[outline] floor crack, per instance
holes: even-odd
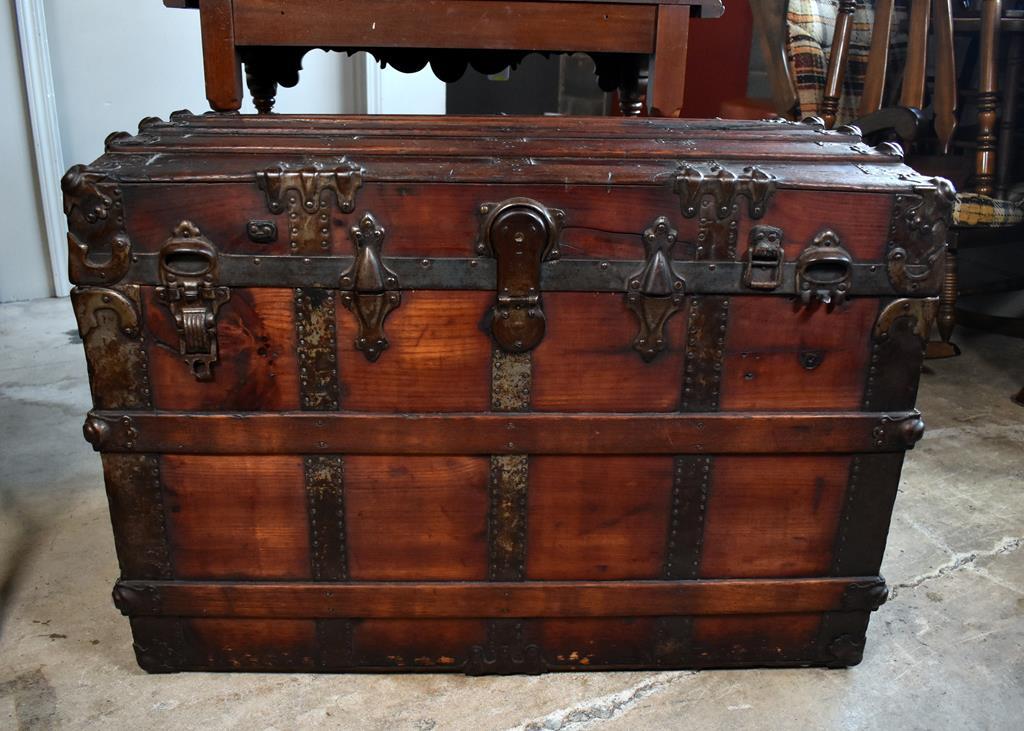
[[[508,731],[578,731],[600,722],[610,720],[630,711],[637,703],[649,696],[657,693],[680,679],[697,675],[696,670],[685,672],[666,672],[651,676],[636,684],[618,692],[585,700],[570,707],[557,710],[542,717],[526,722]]]
[[[1018,537],[1005,537],[994,545],[992,549],[951,554],[949,561],[941,566],[928,572],[919,575],[907,581],[896,584],[892,587],[889,596],[890,601],[894,600],[898,595],[899,590],[915,588],[931,580],[943,577],[974,564],[979,558],[990,557],[1014,552],[1024,545],[1024,538]]]

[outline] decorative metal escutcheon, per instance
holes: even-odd
[[[637,316],[640,326],[639,331],[633,342],[633,347],[645,361],[650,361],[665,349],[664,327],[667,322],[680,308],[684,302],[685,282],[672,268],[672,249],[677,241],[678,233],[665,216],[660,216],[644,231],[642,237],[646,251],[645,267],[628,278],[626,304]]]
[[[840,245],[840,241],[836,233],[830,230],[826,230],[819,233],[808,248],[798,257],[796,272],[796,285],[797,293],[804,304],[809,304],[816,299],[828,306],[841,305],[849,295],[853,268],[852,256]]]
[[[755,226],[751,229],[743,278],[743,284],[751,289],[774,290],[780,285],[785,252],[782,245],[783,233],[782,229],[771,226]]]
[[[384,322],[391,311],[400,305],[401,297],[397,275],[385,267],[381,259],[381,247],[386,232],[371,213],[366,213],[350,231],[355,251],[355,257],[352,266],[340,275],[339,284],[343,304],[356,316],[358,331],[354,346],[371,362],[375,362],[390,345],[384,331]]]
[[[527,198],[513,198],[497,204],[484,204],[479,208],[483,218],[477,252],[497,259],[497,294],[491,333],[499,347],[510,352],[526,352],[537,346],[543,338],[546,328],[540,289],[541,266],[544,261],[558,259],[558,241],[564,213]]]
[[[217,251],[211,242],[200,234],[198,227],[190,221],[183,221],[175,228],[172,236],[161,249],[159,259],[159,275],[163,286],[157,288],[157,294],[171,311],[179,337],[179,352],[198,381],[209,381],[213,379],[212,366],[218,359],[216,317],[219,309],[230,297],[230,289],[216,285],[217,269]]]

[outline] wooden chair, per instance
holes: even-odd
[[[861,118],[852,122],[866,133],[892,126],[904,145],[913,141],[916,129],[905,120],[919,117],[925,101],[929,28],[932,34],[934,81],[931,91],[934,133],[939,154],[949,155],[958,125],[958,105],[952,0],[910,0],[908,41],[898,108],[885,109],[883,96],[889,64],[889,43],[895,0],[876,0],[870,52],[859,109]],[[998,45],[1002,0],[978,0],[981,11],[978,26],[978,82],[974,95],[977,112],[977,131],[974,142],[973,175],[966,176],[969,188],[957,193],[953,204],[953,227],[945,256],[946,272],[937,321],[941,341],[930,349],[934,356],[954,355],[957,351],[950,341],[954,326],[958,282],[957,255],[959,238],[975,230],[1019,226],[1024,220],[1024,202],[995,197],[998,170],[1005,192],[1009,170],[1008,162],[1001,167],[997,161]],[[830,126],[834,121],[846,70],[855,0],[840,0],[820,115]],[[1020,71],[1010,67],[1010,114],[1004,114],[1004,155],[1009,155],[1013,133],[1006,129],[1009,116],[1012,120]],[[927,169],[927,161],[911,159],[911,165]]]

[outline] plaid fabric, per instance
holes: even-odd
[[[788,0],[787,11],[788,40],[787,57],[797,90],[800,117],[820,114],[829,55],[831,51],[838,7],[838,0]],[[860,0],[855,10],[846,70],[837,119],[837,125],[857,118],[869,53],[874,15],[874,0]],[[898,2],[894,6],[887,85],[900,76],[899,69],[905,56],[907,15],[905,7]],[[886,98],[892,98],[894,90],[887,88]]]
[[[982,195],[967,193],[958,193],[954,202],[953,219],[954,224],[960,226],[1010,226],[1024,222],[1024,201],[1017,201],[997,199]]]

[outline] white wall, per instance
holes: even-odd
[[[0,96],[6,107],[0,118],[0,189],[3,193],[5,215],[3,233],[0,237],[0,302],[52,295],[48,256],[42,232],[44,228],[35,179],[31,129],[22,75],[18,35],[13,3],[8,0],[0,9]]]
[[[65,167],[90,162],[102,154],[104,138],[112,131],[135,132],[139,120],[150,115],[165,118],[174,110],[186,108],[200,114],[208,109],[204,89],[199,12],[192,10],[168,9],[158,0],[33,0],[44,4]],[[1,121],[3,185],[9,210],[18,211],[17,221],[0,240],[0,301],[50,296],[52,292],[44,230],[40,213],[31,144],[12,0],[8,0],[6,10],[0,14],[0,91],[10,108]],[[374,112],[381,113],[444,113],[445,86],[427,70],[411,76],[389,69],[368,79],[363,59],[315,50],[306,56],[298,87],[279,90],[275,110],[281,113],[332,114]],[[367,81],[375,92],[375,103],[367,104]],[[247,98],[242,113],[255,112]]]
[[[168,113],[185,107],[199,114],[209,109],[204,89],[199,11],[166,8],[159,0],[45,0],[52,62],[62,130],[63,146],[66,164],[87,163],[102,154],[103,139],[112,131],[136,132],[138,120],[148,116],[167,118]],[[315,51],[307,54],[298,87],[279,90],[276,112],[344,113],[342,55]],[[243,113],[255,112],[248,99],[242,109]]]
[[[414,74],[406,74],[389,67],[381,71],[372,58],[367,58],[371,74],[375,71],[379,73],[379,91],[375,106],[373,100],[367,99],[372,112],[382,114],[446,114],[446,85],[435,76],[428,67]],[[373,94],[373,82],[368,85],[367,95]]]

